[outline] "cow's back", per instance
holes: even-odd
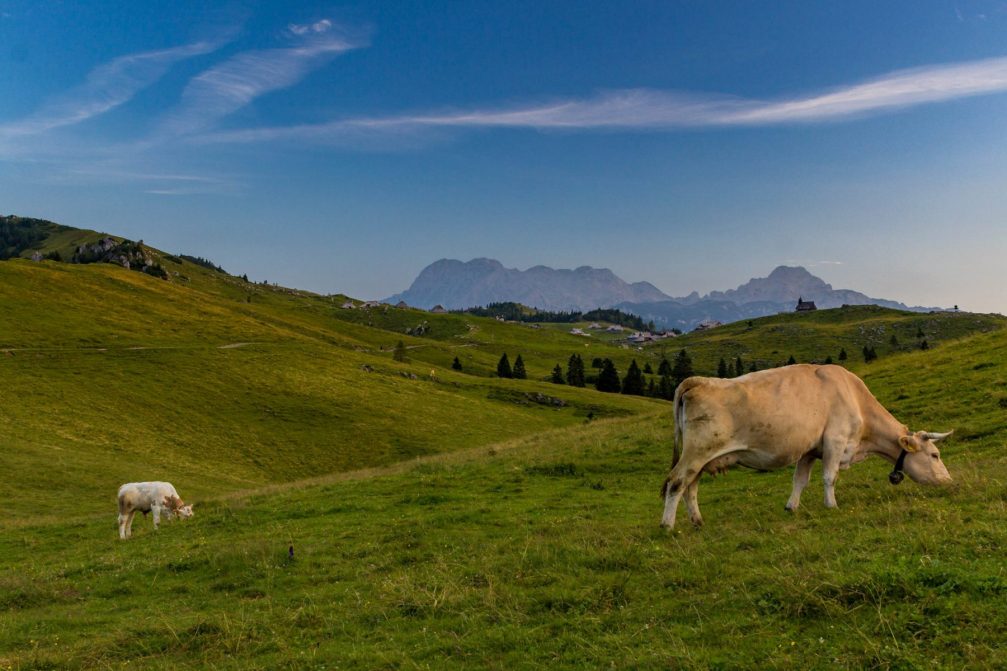
[[[859,379],[841,367],[801,364],[751,373],[732,379],[693,377],[683,382],[680,391],[685,422],[683,440],[698,446],[735,444],[739,449],[759,450],[769,460],[765,463],[757,463],[758,467],[777,467],[791,463],[821,443],[824,433],[838,422],[855,422],[860,413],[855,384]]]

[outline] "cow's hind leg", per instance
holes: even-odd
[[[674,528],[679,502],[684,492],[683,481],[675,476],[674,470],[668,477],[664,485],[665,506],[661,524],[661,526],[669,530]]]
[[[121,513],[118,516],[118,525],[119,535],[120,539],[126,539],[126,528],[127,514]]]
[[[698,478],[701,469],[694,466],[687,466],[684,462],[680,462],[669,475],[664,485],[665,507],[661,525],[669,530],[674,528],[679,502]],[[696,499],[694,495],[687,502],[691,517],[693,513],[693,505],[698,513],[698,500],[695,504]]]
[[[799,507],[801,495],[809,481],[813,464],[816,458],[813,454],[809,453],[801,458],[798,462],[795,469],[793,480],[793,487],[792,492],[786,506],[786,510],[790,511],[794,511]]]
[[[691,522],[697,527],[702,526],[703,522],[698,503],[698,485],[701,475],[697,475],[689,485],[686,492],[686,498],[687,506]]]
[[[125,529],[125,538],[131,538],[131,530],[132,524],[135,516],[136,510],[132,510],[126,514]]]

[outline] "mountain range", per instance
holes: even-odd
[[[850,289],[836,289],[802,267],[778,266],[765,278],[754,278],[734,289],[710,292],[704,296],[695,291],[684,297],[672,297],[648,282],[627,283],[608,269],[585,266],[572,270],[536,266],[524,271],[506,268],[497,260],[480,258],[467,262],[443,259],[424,268],[408,290],[388,298],[388,302],[404,301],[410,305],[427,309],[440,305],[448,309],[462,309],[496,302],[511,301],[550,311],[581,311],[614,307],[637,315],[662,327],[690,330],[703,321],[714,320],[724,323],[795,310],[797,300],[814,301],[819,308],[872,304],[903,310],[926,311],[940,308],[910,307],[898,301],[876,298]]]
[[[388,298],[387,302],[395,303],[401,300],[413,306],[429,309],[439,304],[448,309],[463,309],[503,301],[511,301],[550,311],[584,311],[600,307],[610,307],[620,303],[647,303],[668,300],[668,296],[648,282],[627,283],[610,270],[584,266],[571,270],[536,266],[524,271],[506,268],[498,261],[486,258],[479,258],[466,262],[442,258],[423,269],[408,290]]]

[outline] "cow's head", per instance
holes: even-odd
[[[191,518],[194,514],[192,504],[186,504],[188,505],[183,505],[175,509],[175,513],[178,517],[182,519],[186,519]]]
[[[939,433],[920,431],[901,436],[898,440],[899,447],[907,452],[903,467],[907,475],[917,483],[938,485],[951,483],[952,479],[946,467],[942,461],[936,443],[948,437],[953,432]]]

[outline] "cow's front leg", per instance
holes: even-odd
[[[159,527],[161,510],[161,506],[152,506],[153,520],[154,529],[157,530]]]
[[[808,483],[810,478],[810,474],[816,457],[809,453],[803,457],[798,461],[794,472],[792,493],[785,507],[787,511],[794,511],[799,507],[801,495]]]
[[[835,494],[835,484],[837,479],[843,452],[842,449],[829,449],[828,444],[823,451],[822,459],[823,463],[824,503],[826,508],[836,508],[837,504]]]

